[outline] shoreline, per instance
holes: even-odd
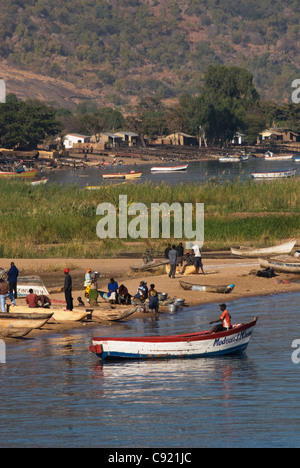
[[[257,259],[228,258],[224,259],[206,259],[203,252],[203,263],[205,274],[183,276],[178,274],[171,280],[166,273],[154,275],[149,273],[135,273],[130,269],[130,265],[141,265],[141,259],[51,259],[20,259],[15,261],[21,276],[34,274],[40,276],[49,292],[49,296],[53,303],[53,307],[64,307],[64,293],[57,290],[63,286],[64,276],[63,272],[64,268],[69,267],[73,282],[74,309],[78,309],[77,304],[77,297],[81,296],[87,308],[89,307],[84,296],[83,278],[87,267],[100,272],[100,278],[98,282],[98,289],[107,291],[107,284],[112,276],[120,284],[125,284],[131,295],[135,294],[140,281],[145,280],[148,286],[153,282],[158,292],[168,292],[168,298],[178,298],[185,299],[185,305],[178,313],[184,313],[184,308],[210,303],[215,304],[230,302],[241,298],[262,296],[285,293],[300,292],[300,280],[299,276],[286,273],[276,273],[277,277],[269,279],[258,277],[249,272],[260,269]],[[93,329],[110,326],[113,326],[122,322],[84,321],[82,322],[63,322],[59,323],[49,322],[40,329],[32,330],[26,337],[19,339],[4,339],[9,343],[22,344],[26,340],[34,339],[41,336],[64,333],[72,330]],[[202,285],[215,285],[236,284],[231,294],[223,294],[183,290],[179,284],[180,280]],[[123,322],[124,323],[136,318],[154,318],[154,313],[148,313],[136,312]],[[109,306],[101,299],[97,310],[109,310]],[[7,269],[11,260],[5,259],[0,259],[0,266]],[[168,307],[160,307],[160,314],[169,314]],[[17,300],[17,305],[25,305],[25,297]],[[216,316],[219,312],[216,305]],[[128,306],[119,306],[123,308],[128,308]]]

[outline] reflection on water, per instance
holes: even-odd
[[[299,165],[292,161],[266,161],[262,158],[253,158],[245,162],[235,163],[220,163],[216,160],[212,161],[208,161],[190,162],[187,171],[168,173],[151,173],[151,165],[146,164],[144,165],[120,166],[104,168],[70,169],[65,169],[55,172],[48,171],[44,173],[49,179],[49,183],[57,183],[63,185],[75,184],[82,188],[88,185],[95,185],[115,183],[120,183],[120,181],[103,180],[102,175],[106,173],[121,172],[128,172],[132,170],[140,170],[144,173],[141,178],[134,181],[137,184],[149,181],[156,183],[164,182],[174,184],[190,182],[199,183],[203,183],[212,180],[224,181],[239,178],[244,181],[248,179],[252,172],[264,172],[276,170],[286,170],[296,167],[299,174]]]
[[[300,293],[243,299],[227,304],[235,322],[247,321],[259,314],[258,324],[246,356],[186,360],[154,361],[131,361],[103,363],[87,351],[93,336],[124,336],[186,333],[207,328],[208,322],[218,314],[216,303],[182,310],[172,316],[164,314],[154,320],[146,318],[90,330],[84,330],[21,341],[7,349],[7,364],[0,367],[1,396],[0,446],[78,447],[160,447],[299,446],[298,423],[300,413],[298,399],[299,367],[291,362],[291,342],[300,337],[297,328]]]

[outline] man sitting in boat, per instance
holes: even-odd
[[[35,308],[39,307],[38,302],[38,297],[33,291],[33,289],[29,289],[29,293],[26,297],[26,302],[30,308]]]
[[[217,323],[219,323],[209,332],[212,333],[216,333],[224,331],[226,331],[232,328],[231,321],[231,317],[229,313],[226,308],[226,303],[225,305],[224,303],[219,305],[220,309],[221,309],[222,313],[219,319],[214,321],[211,321],[210,324]]]

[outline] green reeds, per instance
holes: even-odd
[[[63,187],[53,184],[32,187],[29,183],[21,181],[0,180],[0,257],[19,258],[38,257],[99,258],[107,256],[114,256],[127,251],[142,253],[148,246],[163,251],[166,242],[179,242],[179,239],[138,240],[133,243],[131,239],[110,239],[100,240],[96,234],[96,228],[99,217],[95,215],[99,203],[110,202],[118,211],[119,195],[127,195],[128,206],[136,202],[144,203],[150,212],[151,203],[204,203],[205,217],[205,230],[204,249],[227,248],[233,245],[270,245],[285,239],[299,236],[300,216],[300,179],[295,179],[257,183],[253,180],[243,183],[238,180],[224,183],[217,180],[200,185],[192,183],[175,185],[162,184],[156,185],[150,183],[138,184],[131,183],[117,186],[106,186],[96,191],[89,191],[72,186]],[[173,220],[171,215],[171,234]]]

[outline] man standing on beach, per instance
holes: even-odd
[[[72,279],[69,273],[69,269],[67,267],[64,271],[65,276],[64,285],[64,289],[66,304],[66,310],[71,311],[73,310],[73,306],[72,289]]]
[[[199,272],[199,268],[201,268],[203,274],[205,274],[204,270],[203,269],[202,258],[200,249],[198,245],[193,244],[192,247],[194,254],[194,265],[196,270],[196,274],[200,273]]]
[[[11,262],[11,267],[8,272],[7,274],[8,276],[8,280],[10,288],[10,298],[12,302],[12,305],[15,305],[15,300],[17,297],[17,279],[19,275],[19,271],[15,265],[14,262]]]
[[[169,259],[169,263],[170,267],[169,278],[175,278],[175,274],[176,270],[178,253],[177,252],[175,245],[173,245],[171,251],[170,249],[168,257]]]

